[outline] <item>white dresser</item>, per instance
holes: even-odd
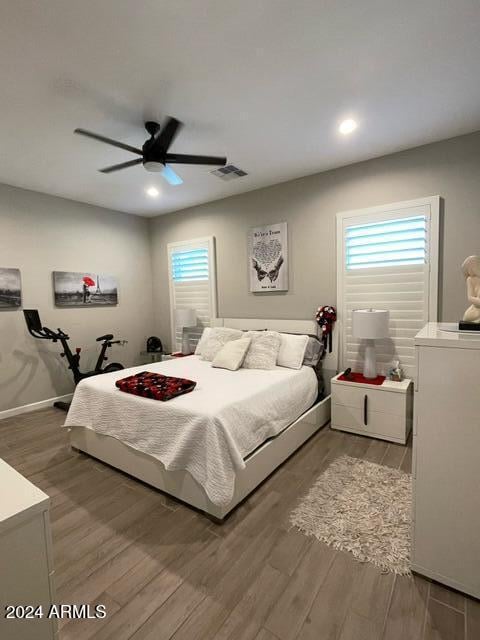
[[[452,333],[441,329],[442,324],[430,323],[415,338],[418,374],[415,395],[414,437],[413,444],[414,520],[412,566],[413,570],[480,599],[480,335]]]
[[[57,621],[47,618],[50,605],[54,600],[53,570],[48,496],[36,487],[20,474],[0,459],[0,638],[7,640],[52,640],[57,637]],[[6,619],[7,605],[19,605],[14,615],[24,617],[29,613],[23,608],[28,605],[41,606],[42,617],[33,617],[29,619]]]

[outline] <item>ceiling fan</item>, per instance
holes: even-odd
[[[106,137],[81,128],[76,128],[73,132],[139,155],[139,158],[100,169],[102,173],[110,173],[137,165],[142,163],[146,170],[152,172],[160,172],[165,179],[172,185],[182,184],[182,180],[168,164],[178,164],[209,165],[225,166],[228,160],[224,157],[180,154],[170,153],[168,151],[179,131],[182,126],[182,122],[172,117],[168,117],[162,128],[157,122],[149,121],[145,123],[145,128],[151,137],[146,140],[141,149]]]

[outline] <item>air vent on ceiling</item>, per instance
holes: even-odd
[[[230,164],[210,172],[214,175],[220,178],[225,181],[226,181],[242,177],[248,175],[247,172],[243,171],[234,165]]]

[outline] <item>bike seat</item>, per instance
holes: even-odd
[[[113,334],[106,334],[102,336],[101,336],[96,339],[97,342],[109,341],[113,339]]]

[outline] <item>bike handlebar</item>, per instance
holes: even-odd
[[[60,341],[64,343],[70,339],[70,336],[58,327],[56,332],[48,327],[43,326],[41,322],[38,310],[26,310],[25,308],[24,313],[28,331],[34,338],[41,339],[46,339],[54,341]],[[104,348],[105,349],[115,344],[119,344],[123,345],[127,343],[127,340],[112,340],[113,336],[111,333],[101,337],[106,339],[101,341]]]
[[[56,332],[51,329],[47,327],[42,327],[41,333],[39,331],[40,337],[55,340],[69,340],[69,336],[59,328]]]

